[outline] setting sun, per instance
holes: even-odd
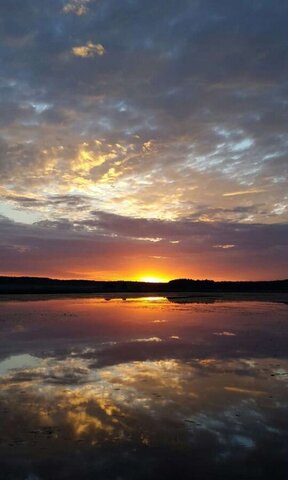
[[[150,283],[158,283],[165,282],[169,281],[169,279],[165,277],[150,275],[145,275],[137,277],[137,281],[145,282]]]

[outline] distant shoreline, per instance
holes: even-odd
[[[0,295],[37,294],[49,294],[53,295],[74,294],[90,294],[103,296],[108,295],[115,295],[120,297],[137,294],[168,296],[183,296],[183,294],[197,296],[218,296],[232,294],[258,295],[269,294],[288,294],[288,280],[260,281],[222,281],[218,282],[210,280],[177,279],[164,283],[154,283],[131,281],[104,281],[82,280],[61,280],[37,277],[16,277],[0,276]]]
[[[2,277],[0,279],[0,302],[10,301],[33,301],[69,298],[97,298],[109,301],[115,299],[130,300],[142,297],[164,297],[170,302],[176,304],[216,303],[220,302],[247,301],[268,302],[288,304],[288,280],[245,282],[217,282],[209,280],[201,280],[179,279],[164,283],[154,283],[122,281],[108,281],[104,282],[84,280],[59,280],[46,278],[28,277]]]

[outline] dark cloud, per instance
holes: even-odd
[[[211,276],[221,278],[226,275],[236,279],[247,279],[284,277],[287,266],[287,225],[283,224],[266,225],[256,224],[218,223],[195,222],[190,220],[170,221],[135,219],[97,212],[94,220],[70,222],[64,219],[57,221],[42,221],[33,225],[21,224],[1,218],[1,266],[3,273],[11,273],[48,274],[79,277],[81,271],[86,275],[93,270],[93,276],[114,278],[121,275],[128,277],[143,269],[143,263],[149,268],[163,268],[163,258],[167,259],[164,266],[170,277],[182,275],[204,278]]]

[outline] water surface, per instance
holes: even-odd
[[[29,298],[25,301],[7,300],[0,305],[0,477],[6,480],[119,479],[245,479],[288,478],[288,307],[284,304],[245,302],[188,303],[159,297],[109,300],[94,298],[47,298],[34,301]]]

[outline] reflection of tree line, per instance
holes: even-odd
[[[173,297],[170,296],[165,298],[171,303],[182,304],[192,304],[190,303],[197,304],[211,304],[215,303],[218,299],[219,298],[193,296],[195,297],[189,296],[187,296]]]

